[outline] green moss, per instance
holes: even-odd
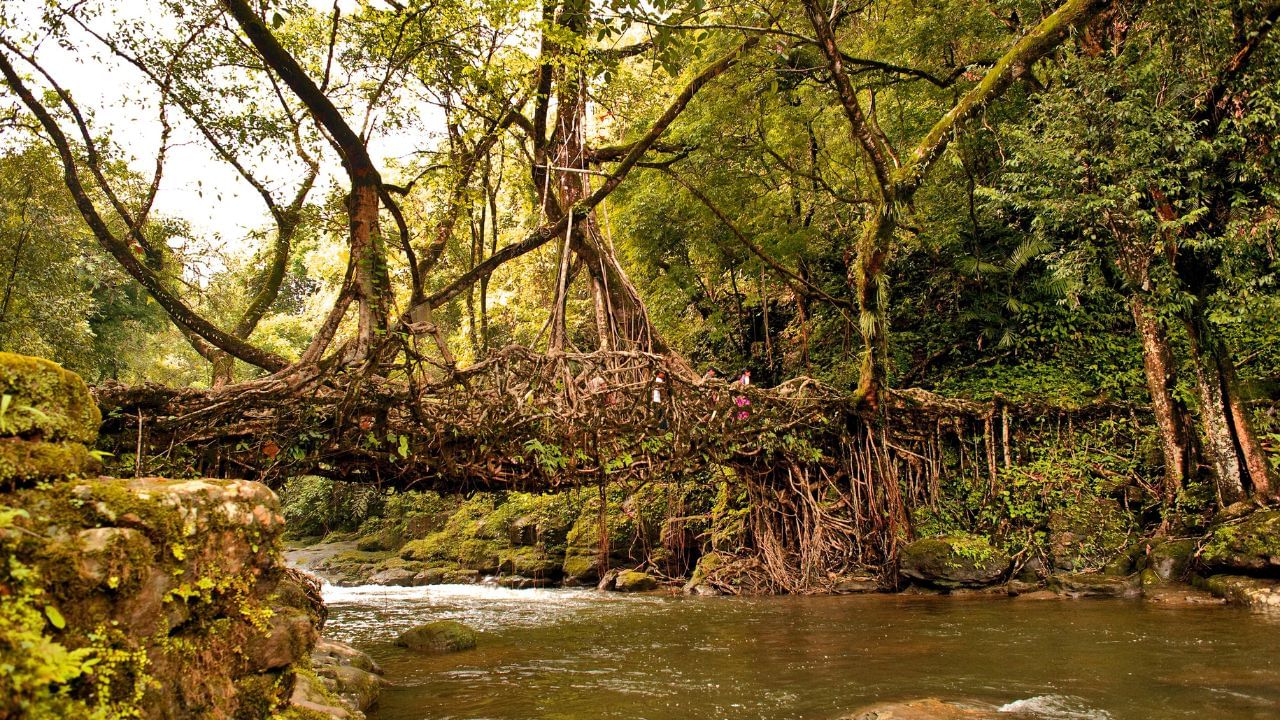
[[[1208,541],[1200,554],[1200,561],[1211,567],[1229,568],[1247,572],[1272,572],[1280,575],[1280,511],[1257,511],[1235,524],[1218,526],[1211,533]]]
[[[0,415],[0,433],[14,436],[35,437],[49,441],[67,441],[91,444],[96,441],[101,415],[84,382],[79,376],[50,361],[34,357],[0,352],[0,395],[9,397]]]
[[[101,462],[80,442],[52,442],[28,441],[16,438],[0,438],[0,483],[24,485],[37,481],[58,479],[76,476],[96,475],[101,469]]]
[[[550,555],[545,548],[534,546],[522,546],[500,553],[499,570],[503,573],[538,578],[561,575],[563,562],[559,557]]]

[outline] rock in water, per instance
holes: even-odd
[[[644,572],[627,570],[617,574],[612,590],[620,592],[644,592],[656,589],[658,585],[657,581],[651,576]]]
[[[918,540],[907,545],[901,552],[899,560],[900,573],[907,578],[940,588],[982,587],[996,582],[1008,570],[1011,561],[1007,553],[990,545],[985,538],[969,536],[944,536]]]
[[[444,653],[461,651],[475,648],[477,643],[476,634],[472,629],[456,621],[444,620],[430,623],[413,628],[403,633],[396,639],[395,644],[418,652],[431,653]]]
[[[947,702],[934,698],[925,698],[908,701],[879,703],[859,709],[850,715],[845,716],[840,720],[1015,720],[1021,717],[1029,717],[1020,713],[1002,713],[993,707],[965,703]]]
[[[379,676],[382,672],[381,668],[365,653],[347,645],[329,640],[319,640],[311,654],[312,668],[327,690],[338,698],[346,710],[363,712],[376,704],[384,682]],[[308,702],[319,704],[316,697],[304,698]],[[329,712],[336,717],[342,717],[341,713]]]
[[[1280,612],[1280,581],[1253,577],[1226,575],[1216,575],[1209,578],[1205,584],[1210,592],[1232,604],[1270,612]]]

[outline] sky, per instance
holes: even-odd
[[[245,252],[250,232],[272,226],[263,199],[228,165],[221,161],[189,122],[179,122],[182,113],[174,109],[169,113],[175,127],[161,185],[155,201],[155,212],[187,221],[197,243],[229,253]],[[76,38],[83,43],[73,51],[50,42],[39,47],[38,58],[44,66],[76,99],[81,108],[91,114],[90,125],[98,132],[109,129],[112,140],[128,157],[130,167],[147,178],[152,176],[160,134],[155,90],[149,81],[135,68],[113,56],[83,32]],[[105,12],[90,24],[103,34],[118,22],[142,19],[155,22],[148,0],[108,0]],[[369,147],[375,161],[385,167],[388,160],[402,156],[421,143],[421,136],[373,138]],[[331,151],[323,167],[321,183],[311,197],[318,200],[330,187],[347,185]],[[44,0],[0,0],[21,12],[38,13]],[[259,166],[256,175],[292,184],[293,173],[281,173],[278,168]],[[309,0],[314,5],[328,13],[333,3]],[[354,9],[355,0],[341,0],[344,12]]]

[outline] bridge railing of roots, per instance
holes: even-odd
[[[290,476],[315,475],[391,488],[467,492],[481,490],[551,490],[618,483],[633,487],[649,482],[741,482],[749,499],[747,538],[740,554],[761,590],[797,592],[822,588],[827,579],[864,567],[883,567],[910,533],[910,510],[937,501],[940,481],[950,473],[969,473],[996,488],[998,465],[1008,466],[1020,439],[1035,424],[1073,422],[1082,416],[1133,412],[1125,407],[1100,405],[1071,411],[945,399],[921,390],[895,391],[878,417],[864,418],[848,393],[808,378],[797,378],[768,389],[694,377],[683,364],[663,356],[636,352],[544,353],[513,345],[469,367],[441,372],[269,378],[214,391],[106,384],[94,389],[106,414],[104,437],[127,472],[252,478],[275,484]]]

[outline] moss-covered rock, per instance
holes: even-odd
[[[1153,543],[1150,552],[1147,557],[1147,568],[1159,581],[1170,582],[1184,579],[1189,565],[1197,547],[1196,540],[1183,539]]]
[[[1215,527],[1199,557],[1201,563],[1210,570],[1222,573],[1260,575],[1280,577],[1280,510],[1261,510],[1252,513],[1235,522]]]
[[[83,380],[77,375],[48,360],[11,353],[0,352],[0,399],[7,398],[0,416],[0,434],[54,442],[68,441],[92,445],[96,441],[101,418],[100,412]]]
[[[1234,605],[1238,605],[1252,609],[1280,613],[1280,582],[1271,579],[1221,574],[1210,577],[1202,584],[1213,594]]]
[[[313,608],[315,589],[295,588],[278,550],[283,521],[275,495],[262,484],[240,481],[95,478],[92,482],[66,481],[0,495],[0,511],[15,507],[20,532],[0,532],[0,555],[9,560],[0,571],[0,584],[12,593],[17,586],[11,570],[22,567],[24,592],[39,599],[40,632],[61,649],[94,661],[92,672],[74,670],[53,680],[63,700],[81,705],[54,715],[69,717],[131,717],[167,719],[190,718],[194,707],[207,717],[266,718],[285,708],[297,663],[308,657],[322,615]],[[4,625],[7,614],[0,615],[0,666],[12,666],[7,639],[16,629]],[[0,695],[12,693],[0,681]]]
[[[593,585],[599,580],[600,576],[598,565],[598,558],[594,555],[582,554],[576,553],[566,555],[562,565],[562,575],[565,584],[574,586]]]
[[[559,578],[562,573],[563,560],[551,554],[543,546],[520,546],[513,549],[500,553],[499,571],[504,574],[517,575],[535,579],[548,578]]]
[[[618,573],[614,581],[612,589],[618,592],[645,592],[653,590],[659,586],[657,580],[647,573],[633,570],[625,570]]]
[[[24,440],[17,438],[0,438],[0,484],[18,485],[29,485],[37,481],[62,479],[72,477],[97,475],[102,469],[102,463],[93,456],[85,445],[77,442],[49,442]]]
[[[698,595],[714,595],[721,593],[709,582],[726,563],[726,556],[717,552],[710,552],[699,558],[688,580],[682,588],[682,593]]]
[[[904,577],[940,588],[980,587],[996,582],[1009,568],[1011,561],[1007,553],[991,545],[985,538],[965,535],[956,535],[922,539],[911,543],[902,549],[899,559],[899,571]]]
[[[461,623],[449,620],[442,620],[415,627],[402,633],[396,640],[395,644],[418,652],[429,653],[442,653],[462,651],[475,648],[477,643],[476,633],[472,629]]]

